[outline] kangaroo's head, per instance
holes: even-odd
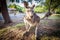
[[[33,10],[35,6],[35,5],[28,6],[28,2],[24,1],[24,6],[26,9],[26,15],[31,17],[32,16],[34,15],[34,10]]]

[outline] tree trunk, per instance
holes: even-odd
[[[51,4],[52,0],[50,0],[49,4],[49,8],[48,10],[50,13],[51,8]]]
[[[10,23],[11,22],[8,12],[7,7],[6,0],[0,0],[1,4],[1,9],[2,15],[5,21],[5,23]]]

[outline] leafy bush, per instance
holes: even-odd
[[[41,13],[46,11],[46,10],[45,6],[36,6],[34,10],[36,13]]]
[[[14,8],[18,11],[20,12],[24,12],[25,10],[26,9],[18,5],[14,4],[11,4],[7,7],[10,8]]]
[[[60,8],[58,8],[55,10],[57,14],[60,14]]]
[[[25,8],[15,4],[11,4],[7,7],[11,8],[15,8],[17,11],[21,12],[25,12]],[[34,8],[34,12],[39,13],[46,12],[46,7],[44,6],[37,6]]]
[[[55,13],[60,14],[59,10],[58,12]]]
[[[24,8],[18,5],[16,5],[16,10],[20,12],[24,12]]]
[[[11,4],[7,7],[10,8],[15,8],[16,6],[16,4]]]

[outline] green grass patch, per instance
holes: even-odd
[[[25,25],[24,24],[24,23],[19,23],[21,24],[18,24],[14,27],[19,28]]]
[[[60,14],[54,14],[50,16],[49,19],[60,19]]]

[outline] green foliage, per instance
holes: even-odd
[[[25,12],[25,8],[18,5],[16,5],[16,10],[20,12]]]
[[[15,4],[11,4],[7,7],[10,8],[15,8],[17,6]]]
[[[11,8],[15,8],[17,11],[21,12],[25,12],[25,8],[15,4],[12,4],[7,7]],[[41,13],[46,11],[46,7],[44,6],[39,6],[39,5],[35,7],[34,10],[36,13]]]
[[[50,7],[55,8],[57,8],[60,4],[60,0],[56,1],[58,0],[51,0],[51,4],[52,6]]]
[[[57,1],[57,0],[46,0],[44,3],[45,4],[45,6],[41,6],[39,5],[34,8],[34,12],[36,12],[36,13],[42,13],[42,12],[46,12],[50,8],[50,10],[53,10],[54,11],[55,10],[56,12],[60,14],[60,10],[58,6],[60,5],[60,0]],[[8,6],[9,8],[15,8],[17,11],[19,11],[19,12],[25,12],[25,8],[21,7],[22,6],[16,5],[16,4],[11,4]],[[56,9],[56,10],[55,9]]]
[[[46,7],[44,6],[36,6],[34,10],[37,14],[38,13],[46,12]]]
[[[45,3],[46,8],[48,9],[49,8],[49,4],[50,0],[46,0]]]
[[[18,11],[20,12],[24,12],[25,10],[26,9],[18,5],[14,4],[11,4],[7,7],[10,8],[14,8]]]
[[[47,8],[47,10],[50,6],[50,9],[54,10],[58,7],[59,8],[58,6],[60,5],[60,0],[56,1],[58,0],[46,0],[45,5]]]
[[[58,8],[55,10],[57,14],[60,14],[60,8]]]

